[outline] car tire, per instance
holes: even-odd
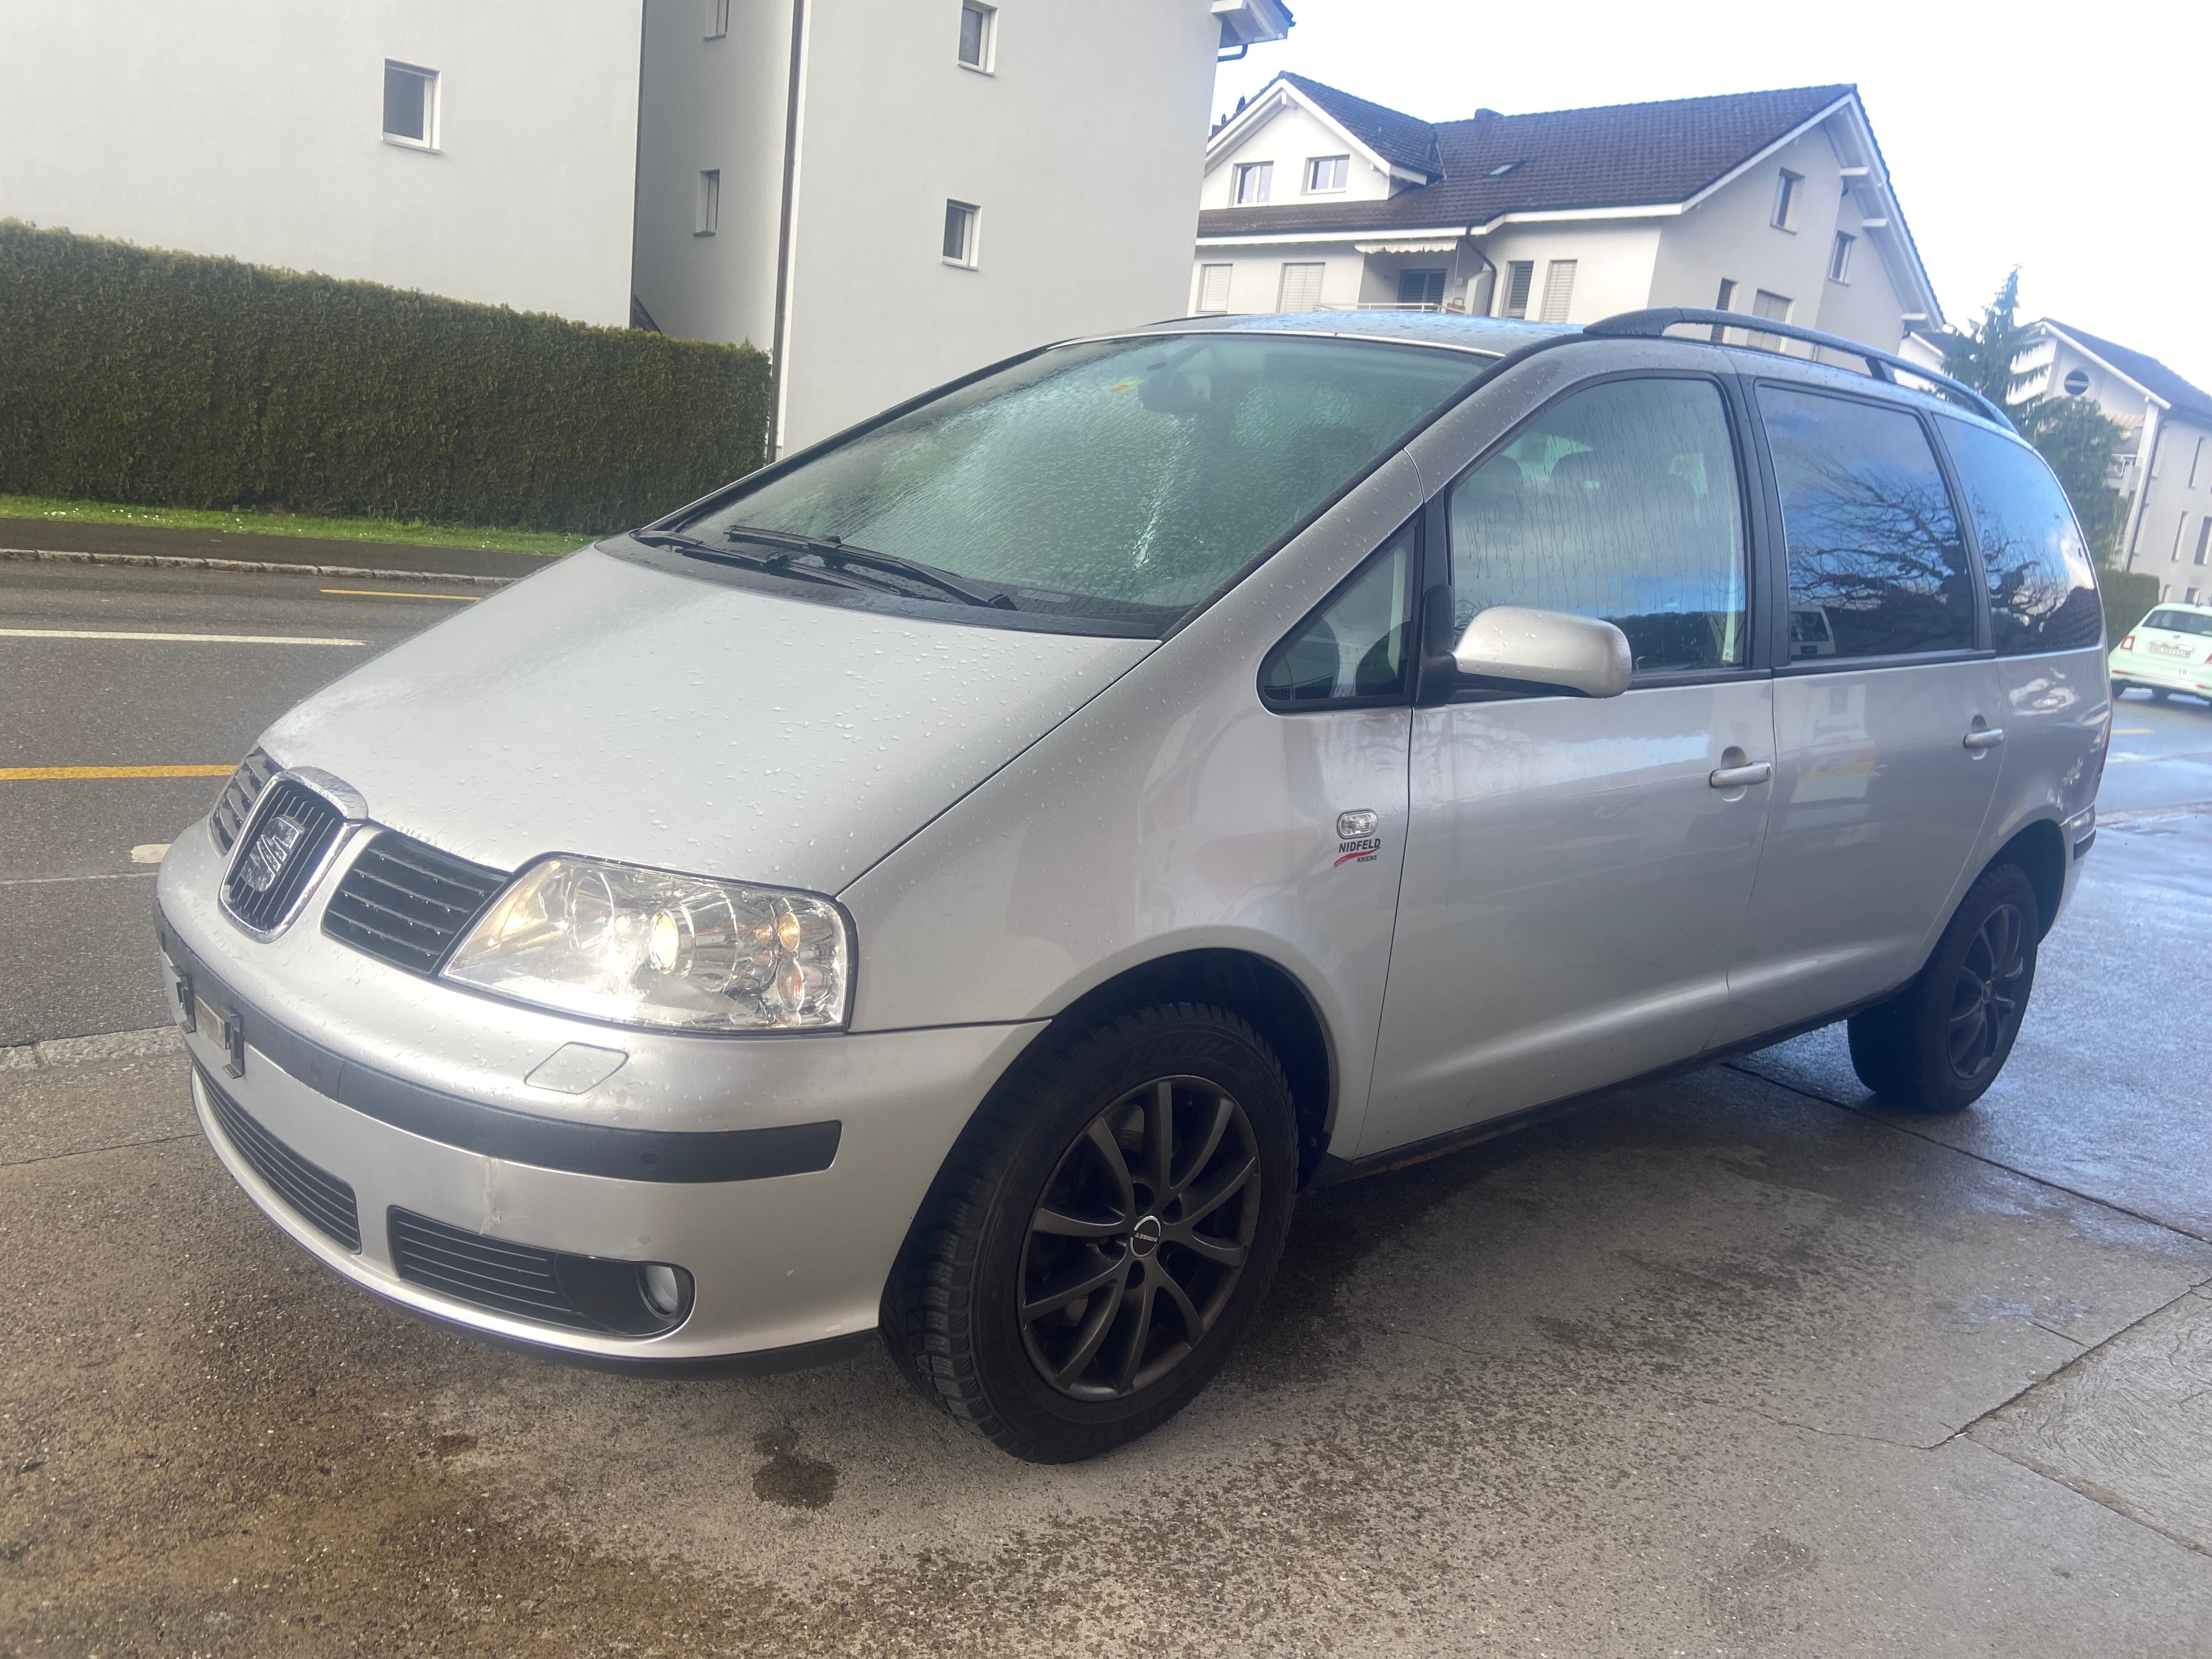
[[[1206,1386],[1250,1322],[1282,1252],[1297,1177],[1296,1116],[1287,1079],[1270,1043],[1242,1018],[1211,1006],[1176,1002],[1102,1019],[1024,1057],[963,1135],[918,1216],[884,1292],[881,1330],[894,1358],[919,1389],[971,1431],[1024,1461],[1051,1464],[1091,1457],[1143,1435],[1180,1411]]]
[[[1901,993],[1849,1020],[1849,1048],[1854,1071],[1882,1104],[1918,1115],[1947,1115],[1966,1109],[1991,1085],[2010,1054],[2032,994],[2041,926],[2035,889],[2020,866],[2002,863],[1984,872],[1962,901],[1923,969]]]
[[[2170,699],[2171,692],[2167,688],[2154,686],[2148,689],[2151,700],[2154,702],[2163,704]]]
[[[2115,679],[2111,682],[2111,696],[2116,700],[2124,696],[2130,688],[2130,683],[2118,679]]]

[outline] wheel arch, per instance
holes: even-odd
[[[1131,966],[1082,994],[1054,1017],[1050,1028],[1030,1046],[1037,1048],[1053,1034],[1073,1031],[1120,1012],[1158,1003],[1190,1000],[1213,1005],[1247,1021],[1273,1045],[1291,1085],[1298,1130],[1300,1185],[1309,1181],[1326,1151],[1334,1128],[1340,1072],[1331,1033],[1313,997],[1291,971],[1259,953],[1229,946],[1188,949]]]
[[[2067,869],[2067,850],[2058,823],[2050,818],[2039,818],[2022,827],[1990,858],[1984,870],[2010,863],[2024,871],[2034,891],[2039,910],[2039,940],[2051,931],[2063,898]]]

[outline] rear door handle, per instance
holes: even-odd
[[[1963,746],[1969,751],[1978,751],[1995,748],[2002,743],[2005,734],[2002,727],[1992,727],[1968,732],[1963,738]]]
[[[1731,789],[1768,781],[1772,775],[1772,763],[1762,762],[1718,769],[1710,773],[1709,784],[1716,789]]]

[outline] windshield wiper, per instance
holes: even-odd
[[[702,558],[794,580],[847,587],[859,587],[864,585],[836,570],[819,571],[792,568],[788,554],[750,555],[674,532],[645,529],[628,532],[632,539],[648,545],[668,548],[692,557]]]
[[[773,546],[784,545],[813,555],[836,573],[848,566],[902,575],[934,588],[965,604],[989,608],[1019,610],[1015,600],[1002,590],[979,586],[936,567],[902,556],[854,546],[836,537],[817,537],[738,526],[722,532],[732,540],[750,540]],[[780,563],[793,556],[787,554],[773,562]]]

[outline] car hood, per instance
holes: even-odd
[[[552,851],[835,893],[1154,649],[1155,641],[976,626],[823,604],[655,570],[589,549],[399,645],[297,706],[268,731],[262,745],[283,765],[324,768],[362,793],[373,819],[464,858],[508,870]]]

